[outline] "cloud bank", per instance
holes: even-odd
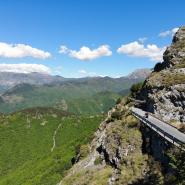
[[[0,72],[7,72],[22,73],[30,73],[35,72],[45,74],[50,74],[51,72],[50,68],[47,67],[47,66],[40,64],[27,64],[23,63],[21,64],[0,64]]]
[[[51,54],[42,50],[35,48],[32,47],[28,45],[22,44],[9,44],[2,42],[0,42],[0,57],[11,58],[16,58],[31,57],[41,59],[45,59],[51,57]]]
[[[78,75],[79,73],[78,77],[82,78],[87,77],[105,77],[106,75],[97,74],[96,72],[90,72],[83,69],[82,69],[78,71]]]
[[[79,70],[78,72],[80,75],[80,77],[95,77],[100,76],[96,73],[94,72],[89,72],[83,69]]]
[[[59,53],[66,54],[70,56],[71,57],[75,58],[79,60],[86,61],[91,60],[105,56],[110,56],[112,55],[112,51],[111,51],[109,46],[107,45],[102,45],[97,48],[93,50],[92,50],[89,48],[85,46],[81,47],[79,51],[73,50],[70,49],[63,45],[60,48]]]
[[[140,43],[137,41],[127,44],[123,45],[119,48],[117,50],[118,53],[123,54],[130,55],[128,56],[141,57],[148,58],[153,61],[157,62],[161,62],[163,59],[163,54],[166,48],[167,47],[159,48],[157,45],[153,44],[148,44],[145,48],[144,44]]]
[[[172,36],[177,32],[179,28],[175,27],[177,28],[173,28],[172,30],[169,30],[159,33],[159,37],[163,37]]]

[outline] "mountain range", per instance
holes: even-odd
[[[118,78],[102,77],[71,78],[65,78],[58,76],[53,76],[45,74],[33,73],[28,74],[10,73],[4,72],[0,73],[1,90],[0,103],[0,112],[8,113],[28,108],[37,107],[54,107],[64,111],[67,111],[75,113],[84,113],[91,114],[102,113],[108,111],[110,107],[114,105],[118,98],[124,95],[128,94],[130,88],[132,84],[142,81],[150,74],[150,69],[142,69],[132,73],[127,76]]]
[[[5,90],[14,86],[22,83],[26,83],[34,85],[53,84],[59,84],[67,82],[83,82],[91,80],[108,79],[122,80],[125,79],[145,79],[147,75],[148,76],[151,71],[150,69],[139,69],[131,73],[127,76],[118,78],[100,77],[94,77],[74,78],[65,78],[61,76],[55,75],[57,76],[47,74],[32,72],[34,73],[24,73],[4,72],[0,72],[0,90]]]

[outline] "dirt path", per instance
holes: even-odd
[[[51,151],[52,153],[56,145],[56,138],[55,140],[56,135],[62,124],[63,123],[59,124],[57,128],[54,132],[53,139],[53,145],[51,149]]]

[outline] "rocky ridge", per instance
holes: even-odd
[[[96,132],[93,140],[89,147],[89,155],[79,161],[78,158],[80,158],[80,151],[77,156],[76,163],[61,182],[60,181],[59,185],[86,185],[84,184],[93,185],[98,184],[105,185],[121,185],[133,184],[141,182],[145,185],[152,176],[152,175],[161,177],[161,170],[156,170],[152,171],[150,166],[151,160],[147,154],[143,154],[142,147],[143,142],[142,139],[142,133],[140,132],[138,120],[133,117],[130,113],[129,108],[130,105],[125,102],[128,101],[124,99],[112,109],[108,113],[107,118],[101,123],[99,128]]]
[[[177,125],[181,123],[185,123],[185,27],[181,27],[175,35],[172,42],[172,45],[165,50],[163,57],[164,61],[155,65],[154,70],[151,74],[146,80],[144,84],[143,88],[141,92],[137,98],[142,100],[146,100],[146,104],[142,107],[146,110],[153,113],[158,117],[159,117],[165,121],[170,122],[175,125]]]

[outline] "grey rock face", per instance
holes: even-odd
[[[153,72],[145,82],[145,84],[142,90],[139,99],[146,99],[145,109],[150,112],[155,113],[156,116],[168,122],[172,122],[185,123],[185,27],[181,27],[178,32],[174,36],[172,44],[164,53],[164,62],[157,66],[157,70]]]
[[[153,107],[153,113],[155,113],[158,118],[158,116],[162,119],[166,121],[171,121],[175,120],[181,122],[185,122],[185,92],[178,89],[182,89],[185,90],[185,84],[181,84],[183,85],[177,85],[173,86],[168,89],[165,88],[161,90],[156,93],[150,93],[150,101],[151,103],[146,107]]]
[[[182,26],[177,32],[174,37],[173,39],[173,43],[176,43],[177,42],[185,39],[185,26]]]

